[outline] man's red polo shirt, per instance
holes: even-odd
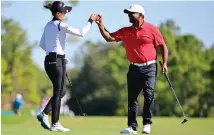
[[[133,26],[127,27],[122,28],[112,34],[112,35],[116,40],[117,41],[121,41],[125,44],[124,45],[126,52],[127,58],[130,62],[139,63],[144,63],[148,61],[155,60],[157,59],[157,56],[156,47],[165,43],[161,33],[158,28],[151,24],[146,22],[144,22],[140,29]]]

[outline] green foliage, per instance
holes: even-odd
[[[40,77],[45,76],[40,72],[42,72],[33,62],[31,58],[32,53],[32,49],[35,47],[36,43],[32,44],[28,42],[25,31],[23,31],[18,23],[11,19],[3,19],[2,22],[2,37],[1,35],[2,41],[2,55],[1,59],[2,63],[2,68],[1,72],[2,76],[2,94],[4,99],[1,101],[4,103],[10,102],[16,93],[20,93],[23,94],[24,100],[27,102],[33,103],[37,103],[38,104],[40,100],[39,92],[42,87],[41,88],[39,84],[40,82]]]
[[[180,35],[176,34],[175,28],[180,28],[177,26],[167,25],[168,21],[167,21],[165,26],[162,24],[160,28],[163,35],[169,48],[169,75],[172,81],[176,91],[179,96],[182,103],[188,115],[193,116],[207,116],[206,112],[209,110],[206,106],[211,106],[211,104],[208,105],[206,100],[204,98],[203,94],[207,91],[213,91],[209,85],[211,77],[208,73],[210,69],[210,64],[213,59],[213,52],[210,52],[211,48],[206,49],[201,41],[194,36],[190,34],[186,35]],[[175,114],[181,114],[179,109],[174,109],[174,105],[170,110],[175,110]],[[175,101],[173,98],[171,102]],[[172,31],[170,35],[170,31]],[[164,89],[167,90],[168,88]],[[175,24],[176,23],[170,23]]]

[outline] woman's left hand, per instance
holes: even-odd
[[[65,58],[65,62],[67,65],[70,61],[66,56]]]

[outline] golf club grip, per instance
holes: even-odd
[[[165,72],[164,74],[170,86],[171,88],[172,86],[172,84],[169,78]],[[162,69],[163,65],[161,61],[160,60],[159,63]]]

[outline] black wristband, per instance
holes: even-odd
[[[92,25],[93,21],[90,17],[88,21],[88,23],[89,21]]]

